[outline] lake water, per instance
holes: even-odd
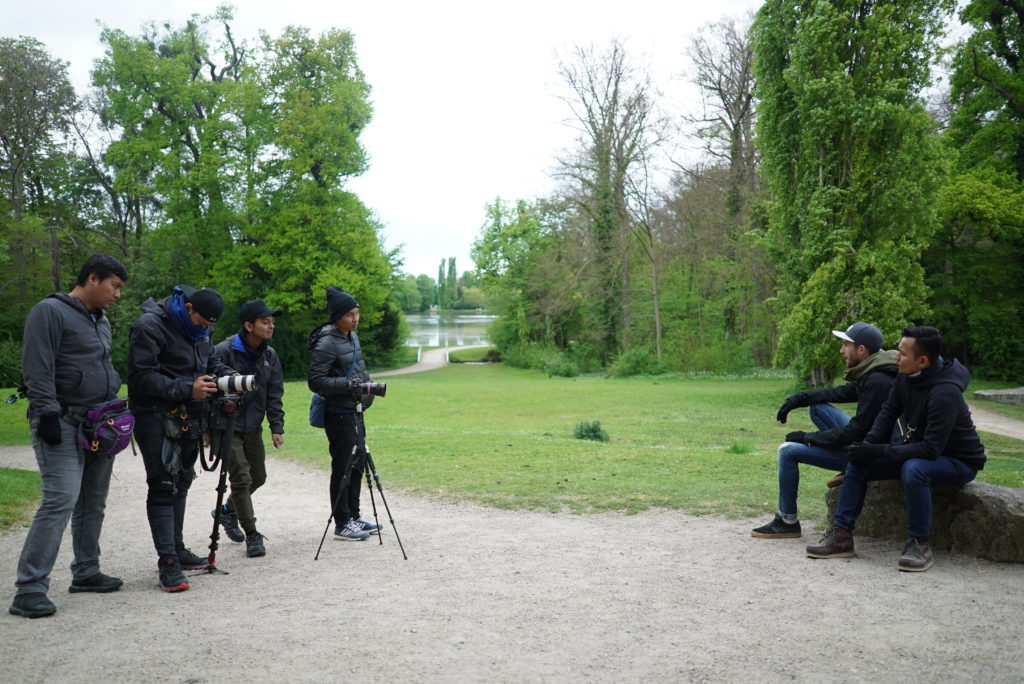
[[[498,317],[493,315],[461,312],[444,311],[419,314],[405,314],[409,330],[405,346],[428,346],[435,347],[477,345],[489,344],[486,326]]]

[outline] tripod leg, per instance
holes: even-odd
[[[366,481],[370,497],[374,520],[374,524],[378,526],[377,533],[379,541],[379,545],[383,545],[383,535],[380,534],[380,530],[377,507],[376,508],[370,472],[368,466],[366,469]]]
[[[375,465],[369,450],[366,450],[366,464],[368,469],[372,474],[374,480],[390,522],[394,530],[404,559],[408,561],[408,557],[405,552],[392,515],[388,506]]]
[[[358,448],[358,444],[352,446],[353,447],[345,467],[344,473],[341,481],[339,484],[338,492],[333,503],[327,523],[315,556],[313,560],[318,560],[319,555],[325,540],[332,521],[337,522],[334,513],[338,506],[342,497],[345,495],[351,478],[351,474],[357,457]]]

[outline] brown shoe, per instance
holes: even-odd
[[[930,542],[929,538],[916,538],[909,538],[897,563],[898,570],[910,572],[922,572],[928,570],[933,564],[933,556],[930,546]]]
[[[816,544],[808,545],[805,550],[808,557],[821,559],[854,557],[854,543],[851,531],[833,526],[828,529],[822,539]]]
[[[840,473],[827,480],[826,484],[828,488],[834,488],[839,487],[842,483],[845,477],[844,473]]]

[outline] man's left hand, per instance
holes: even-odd
[[[281,434],[272,433],[272,441],[275,448],[280,448],[283,443],[283,435]]]
[[[847,452],[851,461],[857,463],[862,463],[877,459],[889,457],[889,446],[886,444],[873,444],[860,442],[852,444],[847,447]]]

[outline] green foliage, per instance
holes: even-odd
[[[504,348],[501,353],[503,361],[514,367],[523,368],[528,368],[542,371],[549,376],[570,377],[575,377],[581,373],[580,365],[570,352],[550,345],[523,345]]]
[[[732,454],[746,454],[751,452],[755,449],[755,445],[751,442],[746,440],[740,440],[735,442],[734,442],[724,450],[725,453]]]
[[[800,374],[820,384],[839,367],[833,344],[823,332],[861,319],[874,323],[890,336],[905,323],[926,316],[928,291],[918,258],[938,226],[936,191],[943,175],[945,162],[931,123],[918,95],[928,83],[930,61],[952,3],[948,0],[805,3],[794,0],[768,0],[759,11],[752,30],[760,101],[757,129],[764,158],[761,174],[773,193],[768,215],[767,246],[778,267],[779,363],[792,363]]]
[[[500,352],[494,347],[481,347],[472,349],[454,350],[448,353],[449,362],[454,363],[490,363],[499,362],[502,360]]]
[[[19,523],[27,521],[30,513],[40,500],[40,477],[38,472],[4,468],[0,468],[0,530],[5,530]]]
[[[584,421],[577,424],[574,429],[573,434],[574,438],[602,442],[606,442],[610,441],[610,437],[602,427],[600,421]]]
[[[609,375],[616,377],[626,377],[640,375],[657,375],[663,373],[665,369],[663,365],[654,354],[645,349],[635,348],[622,353],[617,358],[611,365],[609,369]]]

